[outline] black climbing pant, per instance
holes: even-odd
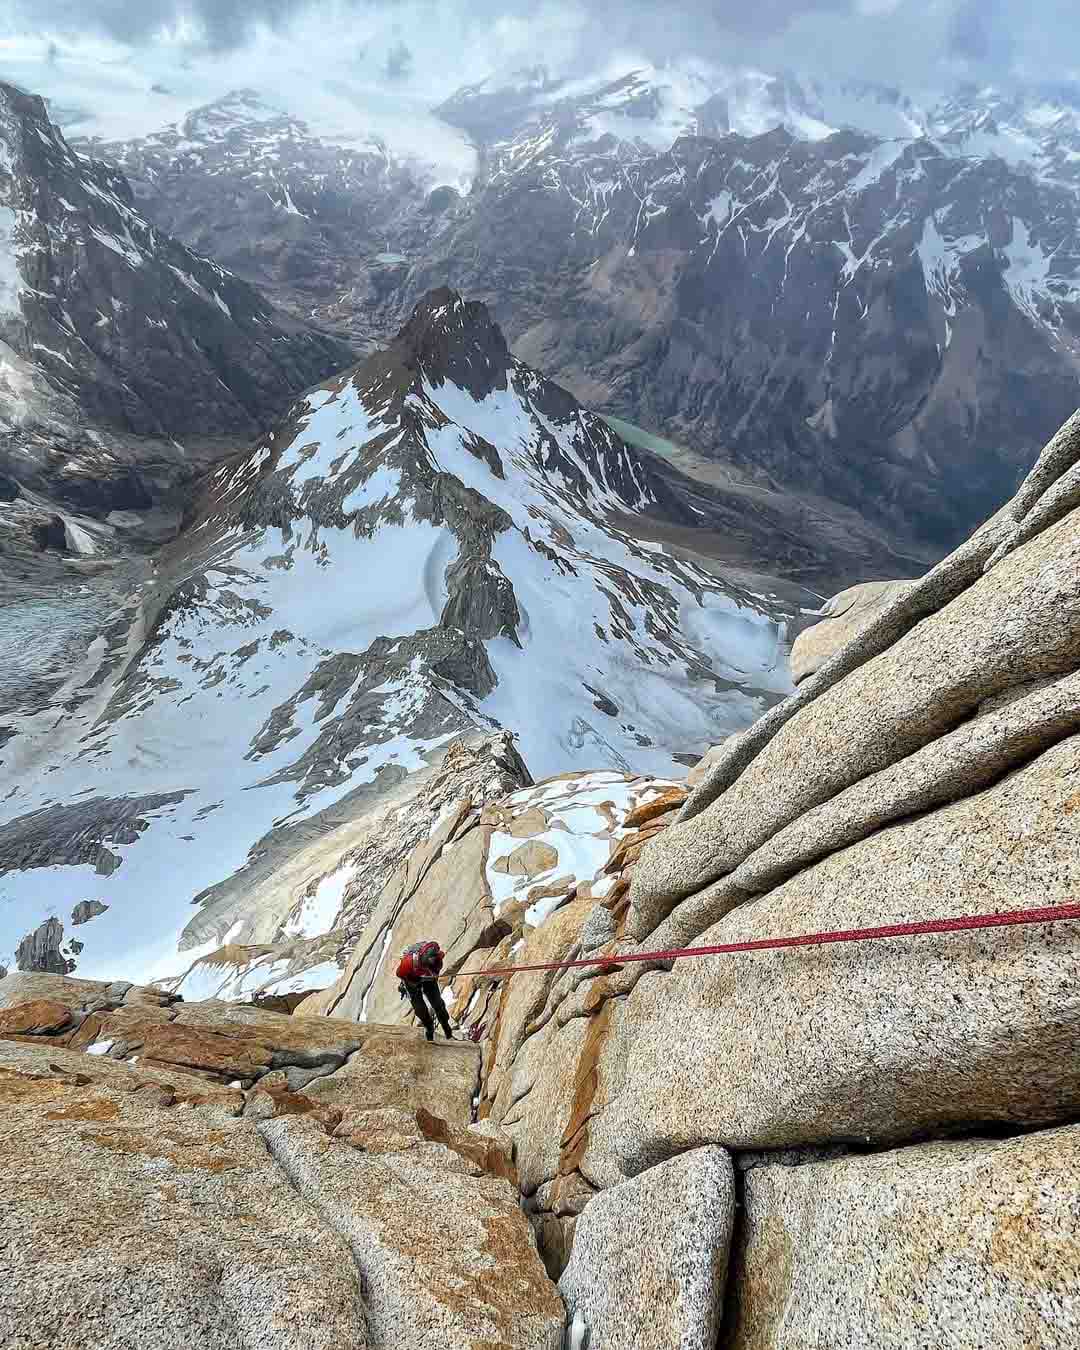
[[[437,980],[423,980],[417,984],[407,983],[406,988],[413,1011],[427,1032],[431,1033],[434,1029],[434,1023],[431,1013],[433,1011],[448,1038],[452,1035],[448,1014]]]

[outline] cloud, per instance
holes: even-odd
[[[143,44],[166,30],[195,33],[212,48],[220,50],[240,46],[260,25],[280,29],[318,5],[318,0],[13,0],[14,10],[24,26],[73,34],[92,32],[124,43]],[[621,45],[630,37],[645,50],[656,51],[713,40],[724,32],[759,37],[783,31],[795,18],[813,11],[850,11],[862,4],[889,4],[893,0],[753,0],[686,0],[677,7],[658,5],[651,0],[580,0],[564,8],[582,12],[587,20],[577,26],[606,35],[607,40]],[[428,0],[419,6],[406,0],[353,0],[350,8],[396,15],[412,10],[455,11],[463,29],[518,19],[528,23],[538,6],[521,0],[483,0],[471,5],[452,0]]]
[[[975,65],[983,65],[1007,63],[1012,46],[1005,0],[962,0],[952,17],[949,32],[950,53]]]
[[[652,0],[7,0],[0,28],[54,38],[94,37],[144,49],[163,41],[221,55],[256,44],[262,32],[304,36],[331,16],[346,46],[354,27],[365,30],[381,78],[394,82],[508,62],[548,64],[574,74],[601,63],[614,51],[628,51],[655,62],[691,57],[720,61],[759,61],[800,69],[839,70],[869,78],[938,79],[944,69],[960,67],[999,76],[1013,72],[1054,80],[1073,77],[1068,52],[1080,50],[1080,3],[1076,0],[687,0],[665,5]],[[431,65],[424,62],[425,37],[437,33],[441,45]]]
[[[69,125],[110,140],[152,132],[232,89],[252,87],[323,132],[360,139],[373,135],[436,164],[443,182],[466,183],[474,152],[430,111],[459,87],[542,64],[553,74],[574,80],[645,64],[744,66],[902,85],[919,98],[960,78],[1076,80],[1069,53],[1080,53],[1080,0],[684,0],[669,6],[650,0],[0,0],[0,75],[46,95]]]
[[[391,49],[387,56],[384,68],[387,78],[393,80],[407,78],[413,69],[414,59],[411,50],[403,41],[399,40]]]

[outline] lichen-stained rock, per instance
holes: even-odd
[[[299,1189],[348,1242],[364,1282],[366,1310],[373,1344],[382,1347],[409,1346],[411,1350],[474,1350],[488,1346],[508,1350],[562,1350],[565,1311],[554,1285],[549,1281],[513,1188],[507,1181],[443,1165],[419,1163],[412,1152],[368,1155],[331,1138],[304,1117],[285,1117],[263,1123],[260,1128],[269,1149]]]
[[[66,1029],[73,1021],[72,1011],[64,1004],[55,1001],[39,999],[21,1003],[0,1011],[0,1037],[10,1034],[53,1034]]]
[[[23,1079],[39,1079],[53,1084],[58,1100],[63,1100],[72,1089],[94,1084],[108,1088],[111,1092],[129,1094],[147,1093],[157,1099],[164,1089],[170,1103],[184,1103],[193,1107],[209,1107],[228,1115],[239,1115],[243,1107],[243,1098],[240,1092],[209,1083],[198,1077],[151,1066],[139,1061],[121,1063],[102,1055],[89,1055],[55,1045],[42,1036],[29,1043],[0,1042],[0,1078],[10,1084],[16,1075]]]
[[[328,1073],[344,1064],[348,1056],[363,1043],[362,1028],[336,1019],[308,1020],[236,1005],[212,1002],[181,1006],[171,1022],[120,1020],[121,1013],[106,1019],[100,1034],[107,1038],[115,1029],[122,1039],[122,1053],[137,1050],[147,1061],[187,1066],[224,1079],[252,1080],[267,1071],[280,1068]]]
[[[0,987],[0,1039],[18,1034],[13,1026],[43,1021],[45,1007],[54,1026],[52,1034],[37,1033],[40,1040],[122,1060],[137,1058],[140,1062],[227,1083],[237,1080],[246,1085],[274,1070],[309,1077],[338,1069],[371,1032],[351,1022],[322,1018],[308,1020],[246,1006],[211,1001],[186,1005],[159,991],[121,983],[108,985],[43,976],[9,976]],[[38,992],[55,995],[50,1000],[32,997]]]
[[[348,1247],[298,1194],[268,1154],[253,1124],[215,1111],[190,1111],[143,1092],[116,1091],[112,1082],[3,1070],[0,1077],[0,1338],[9,1350],[126,1350],[135,1345],[151,1350],[362,1350],[368,1343],[362,1297]]]
[[[598,1184],[597,1178],[581,1161],[587,1153],[593,1119],[611,1105],[616,1080],[605,1064],[605,1048],[619,1037],[623,1000],[609,1000],[591,1017],[576,1017],[563,1026],[552,1020],[540,1033],[526,1041],[507,1079],[509,1091],[504,1099],[498,1100],[490,1118],[513,1135],[522,1191],[529,1195],[558,1176],[568,1176],[580,1168],[589,1182]],[[622,1067],[617,1059],[611,1065],[617,1071]]]
[[[365,1025],[354,1028],[360,1035],[360,1047],[340,1069],[310,1082],[303,1091],[320,1103],[341,1108],[349,1116],[352,1112],[391,1109],[413,1112],[420,1108],[451,1124],[465,1126],[472,1120],[472,1102],[476,1093],[480,1064],[480,1048],[468,1041],[426,1041],[420,1032],[406,1027]],[[300,1023],[311,1021],[316,1029],[324,1019],[296,1018]]]
[[[987,1346],[1069,1350],[1080,1342],[1080,1126],[996,1141],[934,1144],[795,1167],[767,1166],[747,1172],[743,1242],[734,1270],[736,1320],[731,1350],[817,1350],[824,1346],[858,1346],[862,1350],[907,1350],[918,1345],[953,1350],[984,1350]]]
[[[591,1123],[586,1167],[609,1184],[646,1163],[698,1144],[720,1141],[736,1148],[778,1147],[845,1139],[899,1140],[988,1121],[1034,1124],[1062,1120],[1080,1111],[1080,1064],[1074,1051],[1080,1028],[1080,991],[1075,976],[1080,947],[1080,923],[1063,923],[678,961],[670,974],[648,973],[636,985],[620,1017],[621,1041],[604,1052],[604,1072],[626,1080],[610,1110]],[[945,915],[969,915],[1074,901],[1080,881],[1080,736],[1073,736],[981,793],[886,829],[836,853],[735,912],[701,936],[704,944],[872,926]]]
[[[821,607],[820,620],[799,634],[792,647],[790,663],[793,682],[797,685],[814,673],[837,651],[851,640],[896,599],[902,596],[913,584],[908,581],[878,581],[864,583],[848,588],[834,596]]]
[[[722,1148],[711,1147],[695,1150],[668,1161],[593,1198],[577,1221],[569,1263],[558,1284],[570,1318],[582,1316],[591,1344],[607,1350],[714,1350],[722,1311],[735,1206],[735,1190],[731,1160]]]

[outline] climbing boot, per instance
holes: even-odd
[[[425,1031],[426,1040],[430,1042],[434,1040],[434,1029],[431,1027],[427,1027]]]
[[[455,1038],[452,1030],[449,1026],[443,1027],[445,1038],[448,1040],[454,1040]]]

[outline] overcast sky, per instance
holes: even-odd
[[[913,91],[944,86],[956,78],[1070,81],[1080,76],[1080,0],[675,0],[418,0],[0,0],[0,75],[45,94],[55,108],[88,110],[103,135],[144,134],[231,88],[252,86],[275,93],[323,128],[336,121],[408,138],[453,169],[468,172],[469,152],[454,134],[434,122],[426,112],[462,84],[543,61],[555,72],[582,76],[613,62],[703,60],[901,83]]]
[[[510,54],[522,59],[537,54],[536,35],[545,41],[553,29],[562,28],[564,39],[634,46],[655,59],[686,54],[721,56],[741,47],[749,57],[763,48],[799,65],[828,58],[857,67],[877,44],[879,59],[897,61],[896,48],[913,73],[957,60],[997,72],[1045,66],[1050,79],[1072,76],[1072,49],[1080,35],[1080,7],[1075,0],[678,0],[672,5],[645,0],[418,0],[354,0],[337,8],[350,10],[366,36],[396,29],[399,56],[429,28],[458,30],[462,39],[458,52],[443,51],[442,69],[479,47],[479,56]],[[221,51],[247,46],[262,25],[284,32],[328,8],[322,0],[8,0],[0,9],[0,28],[61,35],[94,34],[137,45],[154,45],[164,32],[179,32]],[[391,61],[385,69],[390,79],[401,75],[401,66]]]

